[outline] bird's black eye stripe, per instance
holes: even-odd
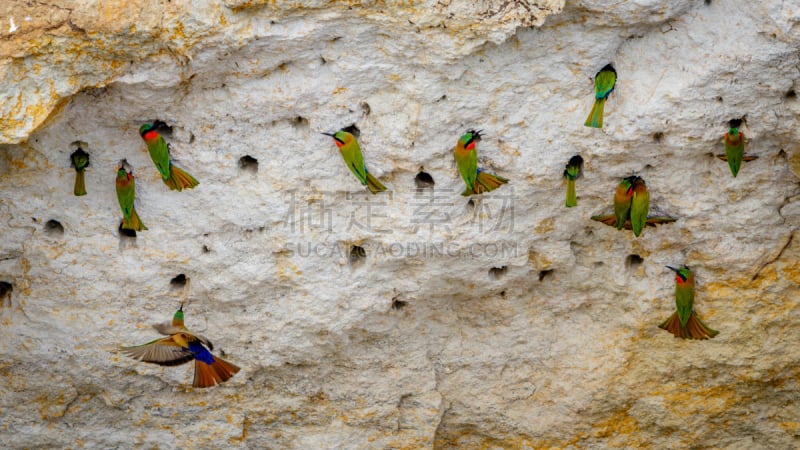
[[[334,137],[335,140],[343,145],[346,143],[341,139],[337,137]]]

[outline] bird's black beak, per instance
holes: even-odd
[[[183,309],[183,303],[181,303],[179,308],[179,312],[180,310],[182,313]]]
[[[671,270],[677,273],[679,273],[680,270],[676,268],[669,266],[664,266]]]
[[[331,137],[335,137],[335,134],[334,133],[322,132],[320,133],[323,135],[329,136]]]

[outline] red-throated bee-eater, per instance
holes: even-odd
[[[79,147],[70,156],[71,164],[74,168],[76,172],[76,176],[74,186],[74,196],[82,196],[87,194],[85,186],[85,170],[90,164],[89,154]]]
[[[745,136],[743,132],[740,128],[742,124],[742,118],[729,121],[730,130],[724,136],[723,140],[724,142],[725,155],[717,155],[718,158],[728,162],[729,167],[734,178],[736,177],[743,161],[748,162],[759,158],[753,155],[745,156]]]
[[[617,78],[616,71],[612,65],[608,64],[597,73],[595,79],[595,103],[585,123],[586,127],[603,128],[603,120],[604,106],[607,99],[610,94],[614,89]]]
[[[347,166],[350,170],[362,184],[367,187],[372,194],[385,191],[386,187],[375,177],[369,173],[366,167],[360,147],[356,138],[353,134],[343,130],[340,130],[335,133],[329,133],[323,132],[322,134],[332,137],[342,156]]]
[[[170,189],[179,191],[193,188],[199,184],[197,180],[189,174],[181,169],[173,165],[170,156],[169,145],[156,129],[153,124],[145,124],[140,127],[140,135],[146,144],[150,155],[164,182]]]
[[[695,280],[693,272],[685,265],[679,269],[668,266],[666,267],[676,273],[675,299],[677,311],[666,320],[659,327],[672,333],[675,337],[679,337],[685,339],[705,339],[712,338],[718,334],[718,331],[712,329],[699,319],[693,309],[695,290]]]
[[[175,313],[171,322],[153,325],[156,330],[167,337],[154,340],[143,345],[128,347],[123,347],[121,351],[128,356],[141,361],[166,366],[176,366],[195,360],[195,369],[193,386],[200,388],[210,387],[226,381],[240,371],[239,367],[212,354],[213,344],[206,338],[187,329],[184,325],[183,304]]]
[[[649,216],[649,195],[644,180],[637,176],[631,176],[623,179],[618,186],[614,196],[614,214],[608,215],[591,216],[592,219],[620,229],[632,229],[638,238],[646,226],[653,226],[664,223],[673,222],[677,219],[664,216]]]
[[[461,196],[469,196],[475,194],[480,194],[494,190],[509,181],[508,179],[488,172],[478,167],[478,160],[476,148],[476,143],[482,139],[482,130],[478,130],[470,129],[463,135],[458,140],[454,149],[455,160],[460,174],[466,185],[466,189],[462,192]]]
[[[577,206],[577,198],[576,194],[575,181],[581,174],[583,162],[583,158],[579,155],[574,155],[569,161],[563,174],[567,183],[566,201],[565,203],[566,207],[572,207]]]
[[[119,204],[123,214],[123,219],[121,228],[129,230],[139,231],[148,230],[139,217],[134,207],[135,195],[135,179],[133,175],[133,168],[123,159],[119,164],[116,176],[116,192]]]

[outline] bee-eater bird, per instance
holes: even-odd
[[[668,266],[666,267],[676,273],[675,299],[677,310],[666,320],[659,327],[672,333],[675,337],[679,337],[685,339],[706,339],[711,338],[717,335],[718,331],[712,329],[699,319],[693,309],[694,298],[695,294],[695,280],[693,272],[685,265],[679,269]]]
[[[475,194],[480,194],[494,190],[506,183],[510,180],[503,177],[489,173],[478,167],[477,162],[478,160],[476,148],[476,143],[482,139],[482,130],[477,130],[471,129],[459,138],[454,149],[455,158],[459,172],[466,185],[466,189],[462,192],[461,196],[469,196]]]
[[[586,127],[603,128],[603,115],[605,102],[610,94],[614,89],[617,78],[616,72],[612,65],[608,64],[597,73],[595,79],[595,103],[585,123]]]
[[[577,206],[577,200],[575,186],[575,181],[581,174],[583,160],[580,155],[574,155],[569,161],[563,174],[567,182],[566,207],[572,207]]]
[[[631,229],[638,238],[646,226],[654,226],[664,223],[673,222],[678,219],[665,216],[649,216],[649,195],[644,180],[637,176],[631,176],[623,179],[618,186],[614,196],[614,214],[607,215],[591,216],[592,220],[599,221],[610,226],[614,226],[618,229]]]
[[[176,366],[195,360],[195,369],[193,386],[200,388],[210,387],[226,381],[240,371],[239,367],[212,354],[213,344],[206,338],[187,329],[184,324],[183,304],[175,313],[171,322],[153,325],[156,330],[167,337],[154,340],[143,345],[128,347],[123,347],[121,351],[128,356],[141,361],[166,366]]]
[[[616,226],[618,230],[621,230],[629,218],[633,193],[633,181],[638,177],[632,176],[623,179],[618,186],[615,192],[613,206],[614,204],[614,212],[616,219]]]
[[[645,226],[649,212],[649,195],[644,180],[639,177],[634,177],[632,185],[632,196],[630,212],[631,225],[635,236],[638,237],[641,233]]]
[[[70,156],[71,166],[75,168],[76,176],[74,186],[74,196],[82,196],[87,194],[85,186],[85,179],[84,174],[86,167],[90,166],[89,158],[89,154],[79,147]]]
[[[116,191],[119,204],[123,214],[123,220],[121,228],[124,229],[138,231],[147,230],[147,228],[140,219],[134,207],[135,195],[135,180],[133,174],[133,170],[129,165],[126,160],[122,160],[118,166],[116,178]]]
[[[332,137],[342,156],[347,166],[360,182],[369,189],[372,194],[385,191],[386,187],[375,177],[369,173],[366,167],[360,147],[355,136],[347,131],[340,130],[335,133],[329,133],[323,132],[322,134]]]
[[[745,156],[745,135],[740,129],[743,121],[740,119],[734,119],[729,122],[730,129],[724,136],[724,142],[725,154],[717,156],[724,161],[727,161],[733,176],[736,177],[743,161],[747,162],[757,159],[759,156]]]
[[[173,164],[170,157],[170,146],[158,132],[153,124],[145,124],[140,127],[139,132],[147,147],[150,155],[164,182],[170,189],[179,191],[193,188],[199,184],[197,180],[189,174]]]

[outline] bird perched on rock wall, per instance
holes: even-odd
[[[740,128],[742,124],[742,119],[734,119],[728,122],[730,129],[723,137],[725,151],[725,155],[717,155],[718,158],[727,161],[734,178],[736,177],[743,161],[747,162],[757,159],[759,156],[745,156],[745,136],[743,132]]]
[[[385,191],[386,187],[375,177],[369,173],[366,167],[360,147],[356,138],[352,133],[342,130],[332,133],[323,132],[322,134],[332,137],[342,156],[347,166],[362,184],[367,187],[372,194]]]
[[[603,123],[604,105],[609,95],[614,89],[616,83],[617,77],[616,71],[612,65],[608,64],[599,71],[595,77],[595,101],[592,109],[585,123],[586,127],[603,128]]]
[[[675,337],[679,337],[685,339],[705,339],[712,338],[718,334],[718,331],[711,329],[701,320],[697,316],[693,309],[695,290],[695,280],[693,272],[685,265],[679,269],[668,266],[666,267],[676,273],[675,299],[677,310],[666,320],[659,327],[672,333]]]
[[[622,180],[615,191],[614,200],[614,214],[608,215],[593,216],[592,219],[620,229],[632,229],[637,237],[641,234],[645,226],[654,226],[662,223],[673,222],[677,219],[664,216],[649,217],[649,195],[644,180],[637,176],[629,176]]]
[[[482,130],[477,130],[471,129],[459,138],[454,149],[455,158],[459,172],[466,185],[466,189],[462,192],[461,196],[469,196],[475,194],[480,194],[494,190],[506,183],[510,180],[487,172],[477,166],[478,159],[476,149],[476,143],[482,139]]]
[[[575,181],[581,174],[583,160],[580,155],[574,155],[569,161],[563,174],[567,183],[566,201],[565,203],[566,207],[572,207],[577,206],[577,201],[575,185]]]
[[[164,182],[170,189],[179,191],[193,188],[199,184],[197,180],[189,174],[181,169],[173,165],[170,156],[170,149],[169,145],[156,129],[153,124],[145,124],[140,127],[140,135],[146,144],[150,155]]]
[[[135,195],[135,179],[133,175],[133,169],[124,158],[119,164],[116,177],[116,192],[119,204],[123,214],[122,229],[137,231],[147,230],[147,228],[140,219],[134,207]]]
[[[87,194],[85,186],[85,169],[90,165],[89,158],[89,154],[79,147],[70,156],[71,166],[76,170],[76,176],[74,186],[74,196],[82,196]]]
[[[143,345],[121,348],[122,353],[137,360],[164,366],[176,366],[195,360],[195,369],[193,386],[200,388],[210,387],[226,381],[240,371],[239,367],[212,354],[213,344],[206,338],[190,331],[184,326],[183,303],[175,313],[171,322],[153,325],[156,330],[167,337],[154,340]]]

